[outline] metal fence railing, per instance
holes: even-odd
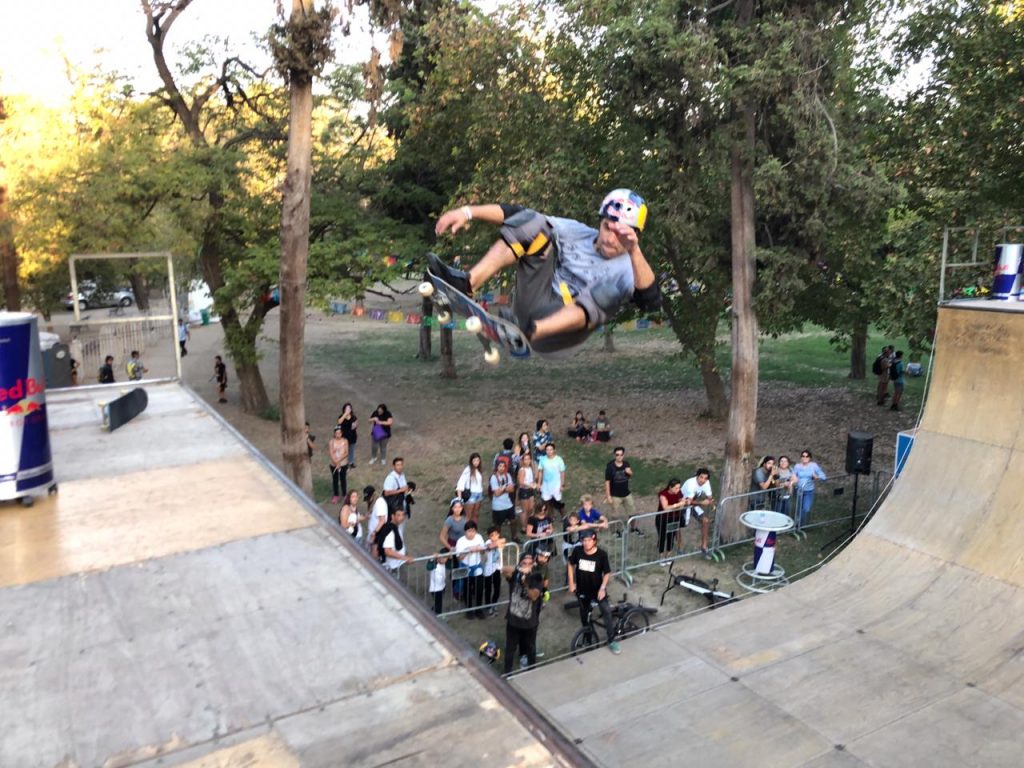
[[[659,564],[701,555],[701,522],[693,515],[686,526],[684,512],[678,522],[658,518],[667,513],[655,511],[633,515],[627,520],[610,521],[607,530],[599,530],[599,544],[608,554],[613,574],[629,586],[633,580],[633,571]],[[802,536],[809,529],[849,520],[852,512],[854,475],[840,475],[817,483],[807,518],[800,525],[798,513],[807,497],[795,492],[788,500],[776,489],[727,497],[706,512],[710,522],[708,557],[724,560],[719,523],[730,515],[738,516],[751,509],[764,509],[788,513],[798,523],[793,535]],[[485,586],[484,598],[473,605],[468,604],[470,572],[452,555],[438,565],[439,554],[429,554],[418,558],[402,567],[397,574],[398,580],[429,608],[443,618],[504,606],[508,597],[505,579],[499,576],[490,587]],[[563,530],[546,536],[527,540],[520,544],[511,541],[502,548],[500,568],[516,565],[521,551],[547,550],[552,554],[548,566],[549,589],[553,594],[567,589],[566,566],[577,537]],[[858,480],[857,518],[863,519],[890,489],[892,472],[879,471]],[[752,541],[749,537],[728,544],[732,546]],[[443,579],[437,575],[437,567],[443,574]]]
[[[678,520],[671,520],[671,513],[657,512],[642,513],[630,517],[628,523],[629,534],[624,534],[621,543],[624,581],[632,583],[631,571],[656,564],[667,564],[674,560],[702,554],[700,547],[701,535],[701,524],[699,519],[691,515],[689,525],[685,524],[685,512],[680,509]],[[717,510],[709,509],[707,513],[710,519],[709,545],[714,552]],[[642,533],[633,533],[635,528]]]
[[[159,345],[169,348],[176,329],[166,320],[155,320],[144,314],[134,316],[121,316],[106,323],[100,319],[90,324],[77,324],[70,327],[72,338],[69,346],[71,355],[79,364],[79,382],[85,384],[97,383],[99,369],[107,355],[114,357],[115,380],[121,381],[126,379],[125,367],[132,351],[139,351],[143,360],[147,360],[147,351]],[[168,370],[164,375],[172,373]]]
[[[426,606],[442,617],[458,615],[474,610],[486,610],[502,604],[503,580],[500,574],[501,568],[514,565],[518,562],[520,547],[514,542],[508,542],[501,548],[501,561],[497,571],[499,575],[493,585],[488,583],[489,575],[479,585],[483,590],[482,596],[475,605],[468,604],[471,591],[477,588],[477,583],[471,583],[470,569],[461,565],[453,554],[446,555],[434,554],[418,557],[401,568],[398,577],[400,582]]]

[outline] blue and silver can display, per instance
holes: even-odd
[[[0,312],[0,499],[10,499],[30,495],[53,484],[54,479],[48,425],[42,358],[39,339],[37,318],[32,314],[16,312]]]
[[[1010,244],[998,244],[995,250],[992,298],[1002,300],[1016,300],[1020,298],[1021,292],[1021,271],[1024,254],[1024,244]]]

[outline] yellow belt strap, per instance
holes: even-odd
[[[565,305],[572,305],[574,301],[568,286],[563,280],[559,284],[559,291]]]

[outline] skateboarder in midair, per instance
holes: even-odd
[[[659,308],[662,298],[655,276],[639,245],[639,235],[646,223],[648,209],[642,197],[628,189],[615,189],[606,196],[599,207],[600,224],[597,230],[577,221],[544,215],[522,206],[503,204],[467,205],[443,213],[435,225],[436,234],[457,233],[475,219],[501,226],[500,237],[468,272],[450,267],[433,255],[428,256],[430,270],[468,296],[502,270],[516,264],[516,291],[512,308],[513,319],[525,333],[536,352],[552,352],[580,345],[595,328],[613,318],[623,303],[631,299],[643,312]]]

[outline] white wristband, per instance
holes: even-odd
[[[472,211],[468,205],[466,206],[462,206],[461,211],[464,215],[467,221],[469,221],[473,219]]]

